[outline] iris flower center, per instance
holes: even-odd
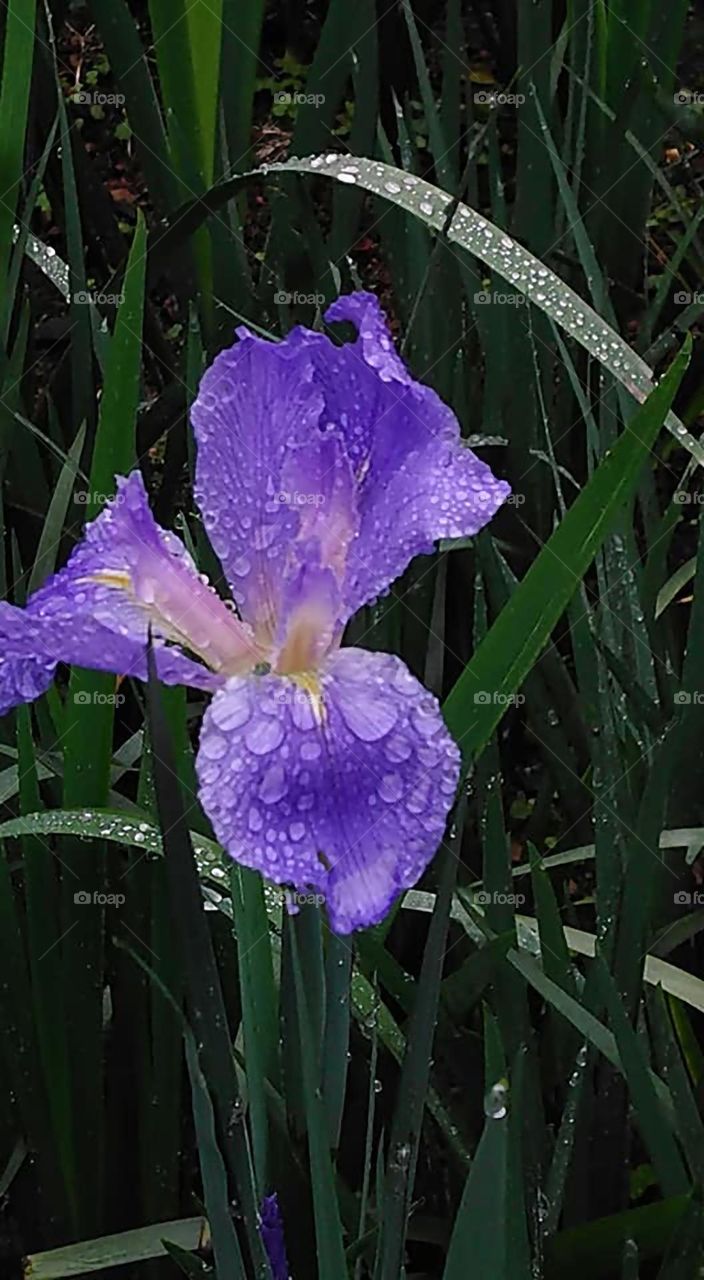
[[[85,580],[122,592],[131,606],[136,606],[146,617],[159,637],[172,642],[199,657],[214,672],[228,676],[243,674],[266,656],[249,631],[204,578],[191,573],[186,576],[181,565],[172,560],[153,566],[153,573],[147,568],[134,571],[119,569],[100,570]]]

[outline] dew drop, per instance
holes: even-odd
[[[283,739],[283,730],[279,720],[271,718],[263,719],[258,718],[249,724],[245,732],[245,742],[250,751],[256,755],[265,755],[277,748]]]
[[[379,784],[378,791],[380,797],[388,803],[395,803],[403,796],[403,784],[400,773],[389,773],[384,776]]]
[[[508,1111],[508,1086],[507,1081],[502,1079],[497,1082],[487,1091],[484,1101],[484,1111],[487,1118],[496,1120],[505,1118]]]
[[[277,802],[285,795],[287,788],[286,776],[283,766],[279,764],[274,764],[265,773],[259,788],[259,797],[267,804],[273,804]]]

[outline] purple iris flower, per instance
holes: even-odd
[[[232,589],[236,613],[199,574],[181,541],[155,524],[139,472],[118,481],[117,495],[91,525],[66,566],[31,597],[24,610],[0,602],[0,712],[45,691],[59,661],[146,678],[146,638],[151,627],[158,675],[164,682],[186,684],[214,694],[203,721],[197,763],[200,799],[220,842],[234,858],[278,883],[324,896],[332,928],[342,934],[380,921],[399,892],[417,882],[440,842],[458,781],[459,752],[444,725],[437,703],[395,655],[339,646],[345,624],[360,606],[384,593],[416,554],[431,552],[435,540],[477,534],[510,492],[463,443],[454,414],[429,387],[415,382],[395,350],[378,301],[368,293],[340,297],[326,312],[329,321],[352,321],[357,339],[338,347],[325,336],[299,327],[275,344],[238,329],[239,342],[219,355],[204,376],[191,414],[197,443],[196,495],[208,533]]]
[[[283,1221],[276,1191],[262,1200],[260,1214],[261,1218],[260,1227],[260,1233],[271,1268],[273,1280],[290,1280],[290,1275],[287,1258],[284,1234]]]

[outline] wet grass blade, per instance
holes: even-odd
[[[150,74],[146,52],[126,0],[91,0],[91,10],[95,17],[100,35],[106,46],[111,68],[126,99],[128,115],[133,128],[142,166],[148,178],[150,193],[163,215],[178,203],[178,187],[171,168],[167,135],[155,86]]]
[[[661,1100],[654,1086],[642,1045],[636,1033],[629,1023],[620,995],[603,961],[597,958],[594,962],[598,990],[607,1008],[642,1137],[649,1151],[658,1180],[665,1196],[675,1196],[687,1193],[691,1185],[668,1119],[663,1112]]]
[[[504,1117],[500,1119],[487,1119],[464,1191],[450,1243],[443,1280],[462,1280],[469,1274],[474,1280],[507,1280],[506,1257],[507,1242],[505,1232],[507,1204],[508,1119]]]
[[[232,1044],[220,980],[203,906],[201,891],[179,786],[173,783],[178,776],[154,670],[153,652],[150,647],[148,698],[149,715],[154,754],[154,772],[158,810],[165,852],[169,893],[174,920],[188,942],[183,952],[183,978],[189,1022],[199,1047],[198,1062],[213,1096],[219,1145],[232,1182],[232,1191],[237,1195],[241,1217],[240,1244],[244,1254],[253,1260],[256,1275],[266,1277],[267,1271],[257,1224],[257,1206],[245,1127],[242,1119],[243,1107],[238,1088]]]
[[[671,1023],[667,1000],[661,987],[647,993],[647,1006],[652,1039],[658,1070],[670,1089],[678,1118],[678,1134],[687,1159],[692,1178],[700,1185],[704,1185],[704,1127],[687,1069]]]
[[[267,1195],[273,1184],[273,1172],[269,1150],[269,1133],[265,1081],[280,1089],[279,1031],[278,1026],[278,996],[275,983],[269,924],[261,878],[247,867],[235,866],[230,874],[236,936],[238,949],[238,971],[242,1005],[245,1065],[252,1131],[252,1152],[259,1196]]]
[[[453,889],[457,873],[457,850],[467,805],[461,800],[455,813],[448,843],[444,845],[440,874],[440,885],[431,921],[407,1037],[406,1053],[403,1063],[391,1128],[382,1209],[382,1230],[375,1274],[376,1280],[398,1280],[402,1273],[406,1229],[412,1198],[425,1103],[428,1090],[434,1037]]]
[[[90,474],[91,490],[86,510],[89,519],[97,515],[108,497],[115,492],[115,476],[127,474],[134,466],[136,457],[135,426],[140,393],[141,348],[145,290],[146,252],[146,230],[143,216],[140,210],[123,281],[121,299],[108,352],[97,433]]]
[[[81,1234],[93,1234],[102,1224],[105,1145],[103,1079],[104,908],[77,905],[74,896],[78,890],[93,894],[104,890],[105,852],[77,842],[65,851],[67,870],[62,887],[65,928],[65,976],[68,1005],[67,1020],[72,1036],[71,1055],[76,1064],[73,1075],[74,1101],[73,1105],[81,1188]],[[139,223],[124,286],[124,292],[111,341],[90,471],[89,514],[96,514],[114,489],[116,471],[129,470],[135,455],[135,424],[141,362],[141,318],[144,295],[144,223]],[[109,791],[113,733],[115,677],[75,668],[70,679],[64,719],[64,807],[106,804]]]
[[[55,569],[62,530],[67,521],[67,514],[80,464],[86,433],[84,423],[79,430],[69,451],[54,489],[40,537],[34,562],[28,584],[27,594],[31,595],[33,591],[37,590]]]
[[[291,946],[291,960],[295,985],[299,1042],[303,1082],[312,1194],[313,1200],[319,1273],[322,1276],[344,1277],[347,1272],[340,1214],[329,1147],[327,1118],[320,1088],[320,1065],[316,1047],[316,1030],[310,1014],[298,939],[299,918],[288,916],[287,923]]]
[[[13,223],[23,175],[25,139],[34,50],[34,31],[36,16],[36,0],[8,0],[5,11],[2,81],[0,89],[0,172],[3,176],[3,198],[0,204],[0,279],[5,281],[11,252]]]
[[[496,1060],[484,1104],[484,1128],[467,1179],[449,1245],[443,1280],[457,1280],[468,1275],[479,1280],[527,1280],[534,1272],[530,1262],[521,1177],[520,1148],[520,1132],[523,1097],[523,1054],[516,1057],[511,1073],[511,1094],[516,1098],[512,1108],[509,1102],[508,1080],[498,1078],[504,1046],[496,1044]]]
[[[183,1249],[197,1249],[205,1235],[206,1224],[202,1216],[172,1221],[166,1221],[90,1241],[86,1241],[41,1253],[32,1254],[26,1260],[27,1269],[36,1280],[56,1280],[73,1275],[83,1275],[120,1265],[132,1264],[167,1255],[166,1243],[176,1245]]]
[[[27,920],[27,942],[39,1063],[42,1067],[54,1140],[65,1188],[66,1197],[75,1223],[78,1219],[79,1190],[77,1186],[71,1100],[70,1067],[64,997],[62,956],[60,946],[63,934],[59,905],[58,862],[45,839],[27,834],[21,840]],[[41,803],[29,709],[21,705],[17,710],[17,731],[20,808],[22,815],[39,810]]]
[[[455,198],[419,177],[409,177],[390,164],[330,154],[301,159],[294,159],[249,172],[211,188],[203,197],[184,206],[172,218],[170,227],[160,235],[154,261],[161,262],[198,229],[203,221],[233,198],[245,183],[259,176],[294,173],[324,176],[370,192],[408,212],[480,260],[532,302],[595,357],[634,398],[642,404],[653,389],[653,373],[647,364],[609,324],[556,274],[494,224],[464,202],[455,207]],[[704,448],[669,409],[664,424],[686,450],[704,466]],[[448,214],[453,216],[448,229]]]
[[[352,968],[353,953],[346,940],[332,933],[328,938],[325,951],[325,1010],[322,1064],[322,1090],[328,1117],[329,1140],[332,1151],[336,1151],[339,1145],[347,1082],[349,1058],[350,1010],[350,980]]]
[[[685,349],[586,485],[521,582],[443,705],[446,719],[467,757],[483,748],[500,718],[505,702],[497,700],[477,705],[473,702],[476,689],[508,696],[515,692],[539,654],[622,507],[632,496],[644,461],[668,411],[690,356]]]
[[[222,11],[223,29],[223,63],[228,73],[222,77],[222,99],[225,131],[227,136],[229,172],[235,172],[246,166],[249,157],[253,95],[257,71],[257,54],[265,8],[264,0],[249,0],[245,5],[235,0],[223,0]]]
[[[212,184],[215,161],[217,118],[220,84],[221,44],[223,39],[223,0],[192,0],[186,10],[186,14],[194,88],[197,129],[197,141],[201,173],[206,186]]]
[[[168,1002],[182,1030],[185,1053],[191,1085],[193,1112],[205,1205],[208,1216],[209,1235],[212,1242],[217,1280],[247,1280],[247,1274],[233,1220],[226,1168],[219,1142],[214,1108],[208,1081],[201,1066],[201,1052],[192,1028],[174,997],[132,948],[119,941],[118,946],[126,950],[136,965],[145,970],[163,998]]]

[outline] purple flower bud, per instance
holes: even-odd
[[[260,1208],[261,1217],[260,1232],[269,1261],[272,1273],[273,1280],[290,1280],[290,1276],[286,1253],[282,1215],[279,1207],[277,1192],[263,1198]]]

